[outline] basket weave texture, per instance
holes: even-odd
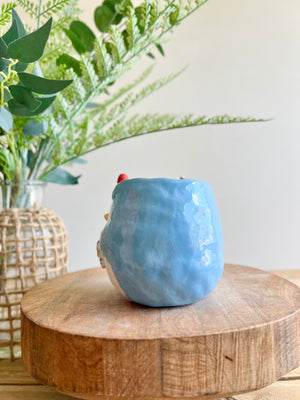
[[[13,359],[20,356],[20,304],[22,297],[27,290],[43,281],[67,273],[68,253],[67,232],[62,221],[52,209],[42,207],[37,209],[8,209],[0,212],[0,358],[8,358]]]

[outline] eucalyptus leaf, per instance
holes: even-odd
[[[39,98],[39,100],[41,103],[39,107],[33,111],[12,99],[8,102],[8,106],[11,113],[15,115],[25,117],[29,117],[36,116],[40,114],[50,107],[54,100],[55,100],[56,96],[51,96],[53,97]]]
[[[7,90],[5,90],[4,93],[4,103],[8,103],[8,101],[12,98],[9,91]]]
[[[9,180],[13,180],[15,176],[15,169],[16,171],[15,165],[15,161],[13,156],[9,150],[7,149],[0,148],[0,170],[3,174],[5,178]]]
[[[64,89],[72,83],[72,80],[58,80],[48,79],[35,75],[23,72],[20,72],[18,76],[22,84],[27,88],[37,93],[42,94],[54,94]]]
[[[62,29],[71,41],[74,48],[79,54],[83,54],[85,51],[85,47],[84,45],[75,33],[70,30],[66,29]]]
[[[37,76],[42,77],[44,76],[42,71],[38,62],[36,62],[35,65],[35,67],[32,73],[32,74]]]
[[[113,22],[115,13],[106,5],[102,5],[98,7],[97,7],[94,13],[94,20],[96,25],[100,32],[105,33],[103,32],[108,32],[109,27],[110,27]]]
[[[0,58],[0,72],[4,71],[10,64],[10,61],[6,59],[2,58]]]
[[[56,63],[57,66],[64,65],[68,68],[72,68],[74,71],[78,76],[82,76],[82,72],[80,66],[80,62],[76,59],[73,57],[69,55],[64,53],[65,54],[62,54],[57,58]]]
[[[90,28],[87,25],[80,21],[73,21],[70,26],[70,30],[76,35],[83,45],[85,52],[90,52],[92,51],[94,46],[94,42],[96,38],[94,34]]]
[[[0,36],[0,57],[6,57],[7,51],[7,46],[3,39]]]
[[[19,103],[30,110],[30,111],[34,111],[35,110],[41,105],[41,101],[31,93],[31,91],[26,88],[26,87],[18,85],[10,85],[9,88],[11,94],[15,100],[15,101]]]
[[[119,24],[125,15],[125,11],[126,7],[132,5],[131,1],[125,0],[104,0],[102,4],[103,5],[109,8],[113,12],[114,16],[112,21],[111,24]]]
[[[87,164],[87,160],[86,160],[82,158],[75,158],[68,163],[69,165],[72,164]]]
[[[30,168],[31,168],[34,157],[34,154],[32,150],[28,150],[27,157],[27,167]]]
[[[7,133],[9,133],[11,128],[12,128],[13,120],[11,113],[6,109],[2,106],[0,106],[0,128]]]
[[[16,22],[18,30],[19,36],[20,37],[26,36],[27,34],[23,24],[15,9],[13,7],[12,12],[12,20]]]
[[[28,63],[34,62],[38,60],[43,54],[44,50],[46,44],[51,30],[52,22],[52,18],[50,18],[42,27],[33,32],[10,43],[7,50],[7,57],[20,60],[21,62]]]
[[[89,109],[93,109],[99,107],[99,103],[93,102],[88,102],[87,104],[87,108]]]
[[[63,185],[78,184],[79,182],[80,174],[79,176],[75,176],[71,174],[67,171],[63,169],[58,167],[50,172],[43,180],[47,182],[55,183]]]
[[[46,133],[48,129],[48,121],[43,121],[39,122],[33,119],[32,119],[25,124],[23,128],[23,134],[27,136],[37,136]]]
[[[12,67],[12,69],[18,72],[22,72],[23,71],[27,69],[25,68],[27,68],[29,64],[28,63],[24,63],[20,61],[17,64]]]
[[[12,42],[18,39],[19,38],[19,34],[18,30],[17,23],[16,21],[13,21],[11,26],[9,30],[2,36],[2,38],[6,44],[7,45],[8,45]]]

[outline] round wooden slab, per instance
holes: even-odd
[[[127,301],[113,288],[104,271],[99,268],[81,271],[48,281],[30,290],[24,297],[22,303],[22,348],[24,364],[33,377],[55,390],[85,399],[99,399],[142,398],[146,399],[191,398],[218,398],[263,387],[300,365],[300,290],[293,284],[279,277],[257,269],[234,265],[226,265],[224,274],[217,288],[205,298],[190,306],[170,308],[148,308]]]

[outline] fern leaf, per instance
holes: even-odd
[[[148,0],[147,0],[143,2],[139,9],[141,17],[140,24],[143,29],[143,32],[148,31],[150,22],[151,21],[151,17],[153,17],[151,13],[152,9],[152,5],[150,4]]]
[[[125,86],[118,90],[115,94],[111,95],[109,99],[107,101],[103,102],[96,107],[90,114],[92,115],[90,116],[96,116],[99,111],[106,109],[112,104],[127,93],[135,88],[149,76],[153,69],[153,65],[152,65],[146,69],[139,77],[129,84]]]
[[[127,14],[127,26],[126,30],[127,36],[127,40],[128,46],[130,49],[134,47],[140,36],[140,32],[138,27],[137,24],[137,19],[134,8],[129,6]]]
[[[102,108],[101,105],[91,112],[91,117],[96,118],[97,116],[97,126],[102,128],[113,123],[123,114],[126,114],[131,108],[135,106],[144,99],[148,96],[161,88],[176,78],[182,71],[177,72],[179,73],[169,75],[169,76],[159,80],[153,82],[145,86],[140,92],[136,93],[130,92],[131,86],[122,88],[116,95],[114,101],[110,101],[109,100]],[[151,72],[147,70],[139,79],[141,81]],[[128,93],[127,96],[117,103],[116,100],[124,95],[126,93]],[[110,103],[113,106],[109,107]]]
[[[15,7],[16,7],[16,3],[10,2],[9,3],[3,4],[1,5],[0,12],[0,26],[6,25],[10,20],[11,18],[11,9]]]
[[[42,12],[41,10],[40,16],[42,16],[46,18],[48,18],[52,15],[56,14],[70,4],[71,0],[49,0],[42,8]]]
[[[82,62],[81,64],[82,76],[85,81],[87,87],[91,88],[90,89],[95,91],[98,81],[98,77],[95,70],[93,65],[89,59],[84,55],[82,55],[81,58]]]
[[[155,0],[155,1],[151,3],[150,18],[149,24],[152,25],[153,25],[155,21],[156,21],[159,16],[160,12],[160,9],[158,0]]]
[[[29,0],[18,0],[18,5],[20,5],[24,11],[30,15],[32,19],[33,18],[37,18],[38,14],[38,6],[33,2]]]
[[[112,55],[115,65],[121,63],[122,59],[126,52],[126,48],[122,34],[120,30],[117,26],[113,25],[109,28],[110,43],[109,41]]]
[[[76,137],[76,141],[74,146],[72,150],[72,153],[76,155],[74,156],[79,156],[84,153],[85,153],[89,146],[89,141],[88,143],[87,137],[89,129],[90,119],[89,115],[87,115],[84,119],[83,121],[78,128],[79,128],[80,134]]]
[[[180,117],[168,114],[164,115],[154,114],[147,114],[142,116],[137,115],[128,120],[124,118],[119,119],[102,134],[101,147],[121,141],[129,138],[157,132],[177,129],[181,128],[192,127],[210,124],[235,123],[262,122],[262,119],[256,119],[249,117],[232,117],[225,115],[210,117],[204,116],[195,118],[191,115]]]
[[[58,103],[59,104],[58,109],[61,113],[63,113],[68,123],[72,122],[72,106],[68,104],[64,97],[59,92],[56,98],[56,103]]]
[[[83,84],[81,80],[75,72],[71,68],[71,74],[73,81],[72,85],[68,87],[72,92],[75,92],[77,99],[82,102],[84,101],[87,94],[87,93]]]
[[[112,61],[110,56],[107,51],[105,42],[104,41],[97,38],[94,46],[96,58],[96,63],[98,71],[98,74],[100,79],[104,78],[109,75],[110,72],[112,68]]]
[[[115,114],[115,116],[117,112],[121,113],[126,112],[132,107],[139,103],[147,97],[155,92],[165,86],[179,76],[183,71],[184,70],[180,70],[179,72],[172,74],[168,76],[155,81],[147,85],[139,92],[133,96],[131,94],[126,100],[126,101],[116,105],[116,106],[113,107],[116,109]],[[113,119],[113,115],[110,115],[111,119]],[[130,102],[127,101],[130,100]]]
[[[58,132],[59,128],[57,123],[53,115],[51,115],[49,119],[49,126],[51,131],[54,137],[55,136],[56,136]]]

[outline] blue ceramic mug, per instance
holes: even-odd
[[[223,269],[223,242],[221,225],[214,196],[208,183],[189,179],[147,179],[137,178],[123,181],[117,185],[112,194],[113,202],[108,221],[101,235],[100,246],[102,261],[107,267],[112,282],[126,297],[137,303],[153,307],[176,306],[191,304],[204,297],[216,287],[222,275]]]

